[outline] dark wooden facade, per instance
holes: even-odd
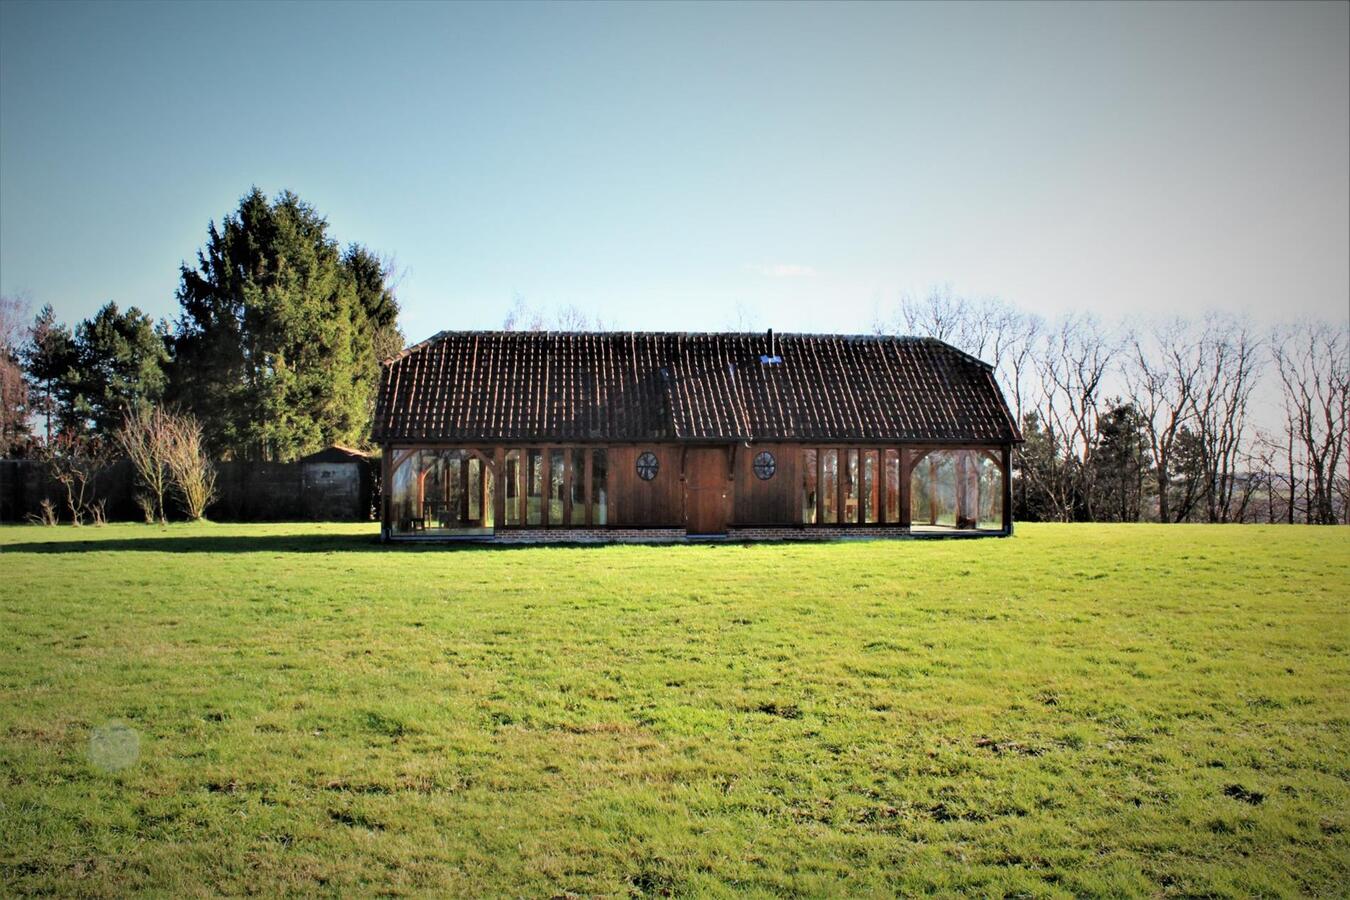
[[[939,342],[925,339],[803,335],[557,334],[468,332],[443,333],[384,364],[374,435],[383,447],[383,533],[387,538],[484,537],[553,530],[561,540],[599,537],[612,530],[673,529],[692,535],[774,536],[782,530],[828,534],[1011,533],[1010,449],[1020,438],[989,366]]]

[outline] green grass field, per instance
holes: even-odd
[[[380,547],[357,525],[0,528],[0,878],[5,892],[81,894],[299,892],[554,895],[704,894],[883,895],[932,891],[1027,895],[1343,895],[1350,873],[1350,530],[1291,527],[1022,526],[1012,540],[712,546],[494,549]]]

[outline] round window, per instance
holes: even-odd
[[[768,451],[762,451],[753,459],[753,470],[757,477],[762,480],[767,480],[773,477],[776,471],[776,461],[774,455]]]
[[[639,478],[645,481],[651,481],[656,477],[659,471],[659,461],[655,454],[649,451],[645,451],[638,456],[636,463],[636,470]]]

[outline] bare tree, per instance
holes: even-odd
[[[902,297],[895,317],[893,329],[906,334],[931,337],[965,349],[963,342],[970,328],[968,320],[971,314],[969,301],[953,293],[950,285],[932,288],[923,299],[908,296]]]
[[[503,331],[517,331],[540,332],[549,330],[578,332],[585,331],[604,331],[605,327],[601,317],[588,315],[579,305],[571,304],[551,311],[535,308],[529,305],[522,296],[516,294],[512,305],[503,322]]]
[[[1066,316],[1043,335],[1034,353],[1035,385],[1031,406],[1048,447],[1037,465],[1025,466],[1020,470],[1048,505],[1053,516],[1063,522],[1094,516],[1094,455],[1100,440],[1100,417],[1106,380],[1115,346],[1096,318],[1083,315]]]
[[[147,521],[157,519],[162,523],[167,521],[164,501],[171,483],[169,461],[173,454],[176,434],[171,415],[159,407],[141,404],[125,412],[123,426],[115,434],[117,443],[134,467],[143,486],[148,492]]]
[[[1350,464],[1346,443],[1350,428],[1350,346],[1344,326],[1305,321],[1296,326],[1279,330],[1273,342],[1272,354],[1283,389],[1291,482],[1297,452],[1304,477],[1305,521],[1315,524],[1335,524],[1339,518],[1335,500],[1345,491],[1339,485],[1341,463]],[[1295,489],[1290,486],[1291,520]]]
[[[543,314],[539,311],[530,307],[526,302],[523,296],[517,294],[513,299],[513,304],[503,322],[503,331],[527,331],[536,332],[546,330]]]
[[[43,446],[40,457],[46,461],[50,474],[62,486],[73,525],[79,526],[102,508],[96,497],[97,479],[111,462],[111,455],[107,446],[100,439],[68,434],[56,437],[52,443]]]
[[[1128,337],[1129,353],[1125,366],[1125,374],[1131,400],[1139,412],[1149,441],[1157,490],[1160,522],[1174,522],[1171,500],[1173,454],[1179,436],[1192,415],[1191,396],[1200,373],[1201,363],[1190,325],[1179,317],[1145,326],[1132,326]]]
[[[1249,399],[1255,383],[1255,368],[1261,343],[1245,320],[1213,312],[1205,317],[1199,352],[1203,367],[1198,387],[1190,393],[1189,401],[1197,428],[1204,481],[1203,487],[1208,522],[1228,522],[1232,513],[1235,487],[1247,448],[1245,444]]]
[[[28,389],[20,362],[20,350],[25,338],[28,304],[22,298],[11,296],[0,296],[0,456],[8,455],[13,448],[21,444],[28,433],[29,401]]]
[[[198,520],[204,517],[206,508],[216,499],[216,469],[205,452],[202,426],[191,414],[166,414],[165,421],[171,437],[168,443],[167,466],[171,483],[179,495],[189,520]]]

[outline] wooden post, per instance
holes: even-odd
[[[391,446],[386,444],[383,449],[381,460],[381,533],[382,539],[387,540],[390,536],[392,529],[391,521],[392,469],[392,456],[394,451]]]
[[[899,524],[908,530],[912,526],[911,493],[911,459],[912,451],[902,446],[899,451],[899,483],[898,487],[899,519]]]
[[[817,474],[815,498],[815,520],[813,524],[825,524],[825,518],[822,506],[824,483],[823,477],[824,473],[824,456],[826,451],[822,448],[817,448],[816,461]]]
[[[1013,533],[1012,487],[1011,476],[1011,445],[1003,445],[1002,450],[1002,465],[1003,483],[1002,487],[1003,511],[1003,530],[1008,536]]]
[[[493,467],[496,481],[493,496],[493,522],[494,530],[505,525],[506,472],[505,467],[505,449],[501,446],[496,446],[493,452]]]

